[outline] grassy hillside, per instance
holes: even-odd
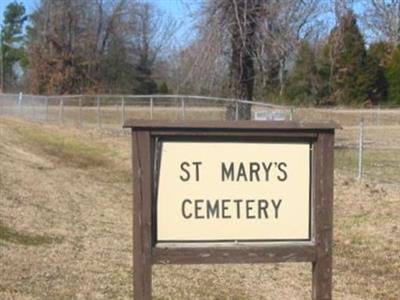
[[[81,130],[34,124],[13,119],[2,118],[0,122],[0,299],[132,299],[132,227],[130,138],[119,131]],[[376,181],[357,182],[349,176],[339,154],[335,175],[334,282],[334,299],[399,299],[400,261],[399,255],[400,235],[400,187],[398,183],[383,184]],[[311,286],[311,265],[303,263],[299,264],[171,266],[154,266],[153,292],[155,299],[309,299]]]

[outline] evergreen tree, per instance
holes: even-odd
[[[388,99],[390,103],[398,105],[400,104],[400,44],[393,52],[388,66],[387,73],[388,82],[389,84]]]
[[[332,67],[331,89],[332,93],[330,97],[333,102],[339,104],[359,104],[363,103],[369,99],[369,90],[371,86],[371,78],[367,71],[366,64],[367,57],[364,40],[357,25],[356,17],[352,11],[350,11],[342,17],[338,26],[334,28],[331,34],[329,44]]]
[[[330,66],[328,57],[324,47],[320,52],[316,46],[314,50],[307,41],[303,41],[300,46],[295,64],[288,78],[287,93],[288,98],[293,102],[297,104],[316,105],[320,105],[327,102],[329,94],[329,82]]]
[[[158,93],[163,94],[167,94],[169,93],[169,89],[167,84],[166,81],[162,81],[158,88]]]
[[[152,77],[152,70],[151,65],[147,57],[148,56],[142,56],[139,61],[139,62],[135,67],[136,74],[135,79],[133,90],[134,94],[155,94],[157,91],[157,85],[155,81]]]
[[[372,103],[376,104],[384,102],[387,100],[388,92],[388,84],[385,72],[385,67],[387,64],[387,59],[390,49],[389,45],[383,42],[371,44],[367,52],[366,72],[370,77],[371,80],[369,81],[370,85],[368,88],[369,92],[369,99],[371,99]]]
[[[292,103],[299,104],[318,104],[318,100],[316,91],[315,87],[316,69],[316,65],[315,56],[313,50],[308,43],[305,41],[301,43],[295,64],[293,69],[289,77],[288,81],[287,90],[287,94]]]
[[[16,1],[14,1],[7,6],[4,12],[4,19],[1,30],[1,64],[2,75],[1,82],[4,87],[8,87],[15,85],[18,75],[15,70],[18,63],[20,67],[26,66],[26,54],[23,43],[24,42],[23,27],[24,23],[27,19],[25,12],[25,8],[23,4]]]

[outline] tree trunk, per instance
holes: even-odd
[[[260,15],[261,5],[259,0],[239,0],[230,2],[233,7],[232,11],[231,40],[231,50],[230,77],[230,90],[232,97],[239,99],[251,101],[253,96],[254,80],[255,71],[254,68],[254,60],[256,44],[256,38],[255,34],[259,13]],[[251,119],[251,104],[240,103],[238,107],[238,112],[236,112],[236,105],[228,106],[227,119]]]

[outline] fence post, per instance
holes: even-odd
[[[62,98],[60,98],[59,109],[59,121],[62,125],[63,121],[63,113],[64,99]]]
[[[78,101],[79,109],[79,122],[78,126],[81,127],[82,125],[82,97],[79,97]]]
[[[238,120],[239,118],[239,104],[237,100],[235,103],[235,120]]]
[[[36,119],[36,112],[34,98],[32,95],[30,98],[31,111],[32,111],[31,115],[31,119],[34,120]]]
[[[46,113],[45,118],[47,124],[49,120],[49,98],[50,97],[46,96],[45,105],[46,105],[45,109],[46,109],[45,115]]]
[[[97,101],[97,127],[100,128],[101,128],[101,124],[100,109],[100,100],[99,96],[96,97]]]
[[[381,104],[378,104],[377,115],[377,126],[380,126],[380,116]]]
[[[181,99],[181,108],[182,120],[185,120],[185,104],[183,96]]]
[[[125,97],[122,97],[121,100],[121,116],[122,124],[126,123],[125,122]]]
[[[22,115],[22,104],[23,96],[22,92],[20,92],[18,98],[19,114],[21,117]]]
[[[153,97],[151,97],[150,100],[150,119],[153,119],[153,105],[154,105],[153,101]]]
[[[362,179],[363,167],[363,142],[364,120],[362,116],[360,121],[359,136],[359,143],[358,162],[358,180],[360,180]]]
[[[294,110],[292,106],[290,109],[290,121],[294,120],[293,119]]]

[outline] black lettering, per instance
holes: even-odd
[[[269,179],[269,172],[271,168],[272,164],[272,162],[269,163],[268,166],[263,162],[262,165],[264,169],[265,173],[265,180],[268,181]]]
[[[242,161],[239,166],[237,177],[237,181],[240,181],[240,177],[244,177],[244,181],[247,181],[246,170]]]
[[[244,200],[240,199],[236,199],[232,201],[236,203],[237,213],[237,218],[240,219],[240,203]]]
[[[183,181],[188,181],[190,178],[190,172],[186,169],[183,167],[188,167],[191,165],[187,162],[182,162],[180,166],[181,170],[186,173],[186,177],[185,177],[181,175],[180,178]]]
[[[283,167],[287,168],[287,164],[285,162],[281,162],[278,164],[278,168],[281,172],[282,173],[282,177],[280,176],[276,177],[281,181],[285,181],[287,178],[287,174],[286,170],[283,169]]]
[[[192,204],[192,201],[189,199],[185,199],[182,203],[182,216],[186,219],[188,219],[192,217],[194,215],[191,213],[187,214],[185,209],[185,205],[188,204]]]
[[[221,171],[222,181],[226,181],[225,180],[226,177],[228,181],[229,180],[233,181],[234,179],[234,164],[231,162],[229,166],[229,169],[227,169],[225,163],[222,163],[221,167]]]
[[[264,199],[260,199],[258,202],[258,218],[261,219],[262,217],[262,213],[263,211],[264,218],[268,219],[268,215],[267,211],[268,205],[268,201]]]
[[[200,215],[199,212],[200,212],[202,208],[201,203],[205,202],[204,201],[203,199],[197,199],[195,200],[194,201],[195,217],[197,219],[203,219],[205,218],[204,215]]]
[[[229,208],[227,204],[225,203],[230,202],[230,199],[223,199],[222,201],[221,199],[222,214],[222,218],[226,219],[230,219],[231,217],[231,216],[226,214],[226,212]]]
[[[277,219],[279,217],[279,213],[278,211],[282,201],[282,199],[278,199],[280,200],[276,203],[275,204],[275,200],[272,199],[271,201],[273,206],[275,210],[275,218]]]
[[[207,202],[207,218],[219,218],[219,207],[218,203],[220,202],[216,201],[214,202],[214,206],[211,204],[209,200]]]
[[[193,162],[191,163],[195,166],[196,172],[196,181],[199,181],[200,177],[200,173],[199,166],[203,163],[201,162]]]
[[[250,181],[253,181],[253,177],[256,177],[258,182],[259,180],[260,182],[259,173],[260,167],[259,163],[253,162],[251,162],[249,166],[250,166]]]
[[[250,215],[250,212],[253,208],[250,203],[254,203],[256,201],[251,199],[247,200],[246,201],[246,215],[247,219],[253,219],[257,217],[254,215]]]

